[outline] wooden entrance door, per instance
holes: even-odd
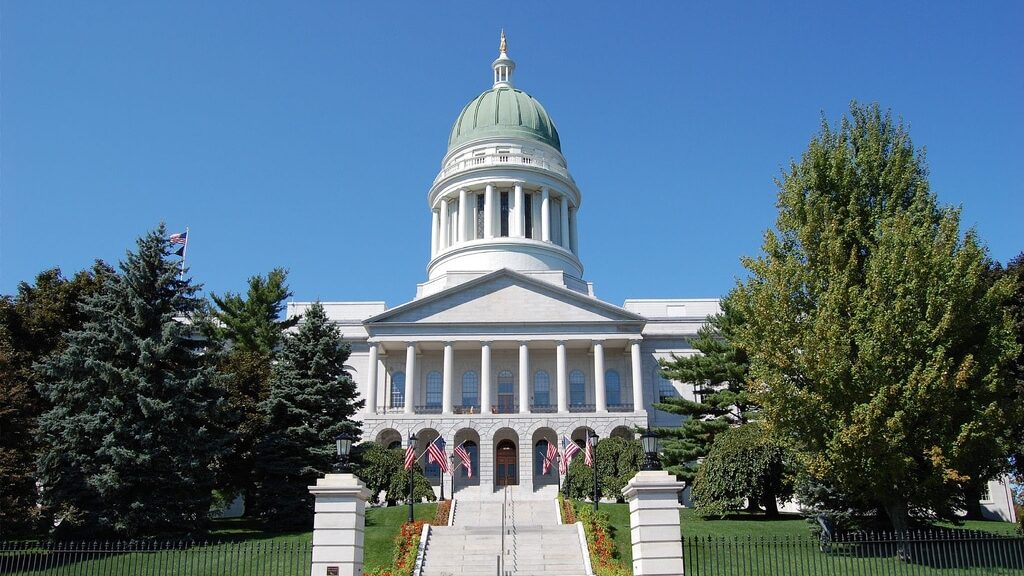
[[[495,466],[495,478],[497,486],[518,485],[517,464],[517,451],[514,442],[506,439],[499,442],[496,449]]]

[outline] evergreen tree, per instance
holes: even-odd
[[[48,407],[36,389],[38,378],[33,366],[46,356],[63,347],[63,332],[81,327],[84,317],[79,310],[79,304],[84,297],[95,292],[102,283],[102,277],[114,272],[102,262],[96,262],[92,270],[79,272],[72,279],[65,279],[57,267],[37,274],[34,285],[21,282],[16,295],[0,297],[0,432],[0,525],[0,531],[5,535],[28,533],[37,526],[38,515],[36,481],[36,465],[40,449],[36,420]]]
[[[762,256],[743,261],[752,274],[732,294],[744,317],[734,343],[748,352],[759,404],[769,426],[797,448],[810,475],[829,484],[857,506],[882,505],[895,529],[906,530],[910,511],[952,518],[954,508],[963,509],[968,486],[991,478],[1005,468],[1014,394],[1005,370],[1018,351],[1003,304],[1010,291],[1009,282],[988,279],[990,262],[974,231],[961,234],[957,209],[940,207],[929,188],[923,155],[916,151],[905,128],[875,106],[853,106],[837,131],[824,122],[799,163],[794,162],[779,182],[777,226],[765,234]]]
[[[682,397],[671,397],[654,404],[656,409],[687,417],[679,428],[663,428],[656,430],[661,439],[662,461],[668,470],[691,486],[697,472],[697,462],[706,456],[716,436],[730,427],[747,423],[756,415],[756,407],[745,383],[749,367],[746,352],[733,344],[735,331],[742,321],[737,308],[726,297],[722,302],[722,313],[710,317],[691,344],[700,354],[684,357],[673,356],[672,361],[661,361],[662,375],[673,380],[692,383],[697,400],[692,401]]]
[[[39,391],[52,406],[40,419],[40,431],[45,447],[39,466],[43,502],[62,534],[114,535],[124,537],[201,531],[206,524],[214,477],[213,463],[225,450],[225,437],[217,422],[222,401],[213,370],[203,362],[200,346],[186,321],[200,305],[196,286],[179,274],[178,262],[170,260],[171,250],[163,224],[137,241],[137,247],[119,266],[120,274],[105,276],[100,290],[84,300],[81,309],[86,318],[82,328],[65,333],[66,347],[41,363]]]
[[[211,295],[214,307],[204,325],[204,331],[217,352],[218,368],[223,376],[231,427],[236,433],[233,450],[223,464],[221,485],[230,494],[243,494],[248,514],[252,505],[255,445],[263,435],[264,423],[260,405],[269,395],[272,362],[285,332],[299,321],[299,316],[281,320],[287,300],[292,294],[286,283],[287,271],[276,267],[265,276],[256,275],[249,278],[246,296],[227,292],[223,296]]]
[[[341,342],[339,329],[329,321],[321,304],[317,302],[310,307],[296,334],[285,336],[282,350],[274,367],[269,398],[259,405],[266,422],[266,434],[256,447],[256,484],[255,513],[262,519],[277,525],[306,526],[312,517],[312,498],[307,489],[321,475],[329,471],[336,460],[335,437],[343,431],[358,433],[358,425],[350,419],[363,404],[363,400],[356,400],[357,390],[344,365],[349,356],[349,347]]]

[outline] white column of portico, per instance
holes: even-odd
[[[605,381],[605,369],[603,343],[599,341],[595,341],[593,345],[595,384],[595,403],[596,412],[601,413],[607,412],[607,403]]]
[[[414,412],[414,383],[416,379],[416,344],[410,341],[407,346],[405,381],[405,400],[404,413],[411,414]]]
[[[468,193],[466,189],[461,189],[459,193],[458,220],[458,241],[465,241],[469,239],[468,230],[468,215],[469,211],[468,200]]]
[[[375,414],[377,407],[378,353],[378,345],[375,343],[370,343],[369,348],[367,372],[367,377],[365,393],[365,412],[368,414]]]
[[[565,342],[559,341],[556,346],[556,371],[557,393],[557,405],[559,413],[568,413],[567,373],[567,364]]]
[[[485,189],[484,214],[484,238],[492,238],[494,235],[493,231],[494,193],[494,188],[492,184],[487,184]]]
[[[550,191],[547,187],[543,187],[541,191],[541,240],[545,242],[550,242],[551,237],[550,230]]]
[[[640,340],[635,340],[631,342],[631,362],[633,393],[633,409],[638,412],[644,410],[643,400],[642,371],[640,347]]]
[[[522,183],[517,182],[514,187],[515,209],[515,229],[514,236],[519,237],[525,237],[525,224],[526,220],[525,215],[525,206],[524,193]]]
[[[522,341],[519,347],[519,403],[520,405],[519,412],[525,414],[530,413],[529,398],[529,351],[527,342]]]
[[[560,215],[561,223],[561,235],[560,233],[561,244],[563,248],[570,249],[569,216],[569,203],[566,195],[562,194],[560,201],[561,205]]]
[[[439,216],[438,211],[432,209],[431,228],[431,256],[433,257],[438,252],[439,228]]]
[[[449,235],[448,212],[448,203],[447,199],[442,199],[440,203],[440,215],[439,246],[439,250],[445,250],[449,245]]]
[[[445,415],[453,413],[452,390],[453,362],[453,348],[451,342],[445,342],[443,356],[443,373],[442,380],[443,384],[442,393],[442,411]]]
[[[492,405],[491,398],[491,348],[489,342],[482,342],[481,347],[481,414],[490,414]]]

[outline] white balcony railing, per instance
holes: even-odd
[[[496,166],[515,165],[541,169],[553,172],[573,182],[565,166],[558,162],[542,156],[536,156],[513,152],[500,152],[459,158],[452,161],[444,167],[435,179],[435,183],[454,174],[470,170]]]

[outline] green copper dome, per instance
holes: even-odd
[[[474,140],[495,137],[516,137],[533,139],[549,145],[560,151],[560,139],[553,121],[538,101],[523,91],[505,85],[495,87],[484,92],[466,105],[455,122],[449,138],[449,150]]]

